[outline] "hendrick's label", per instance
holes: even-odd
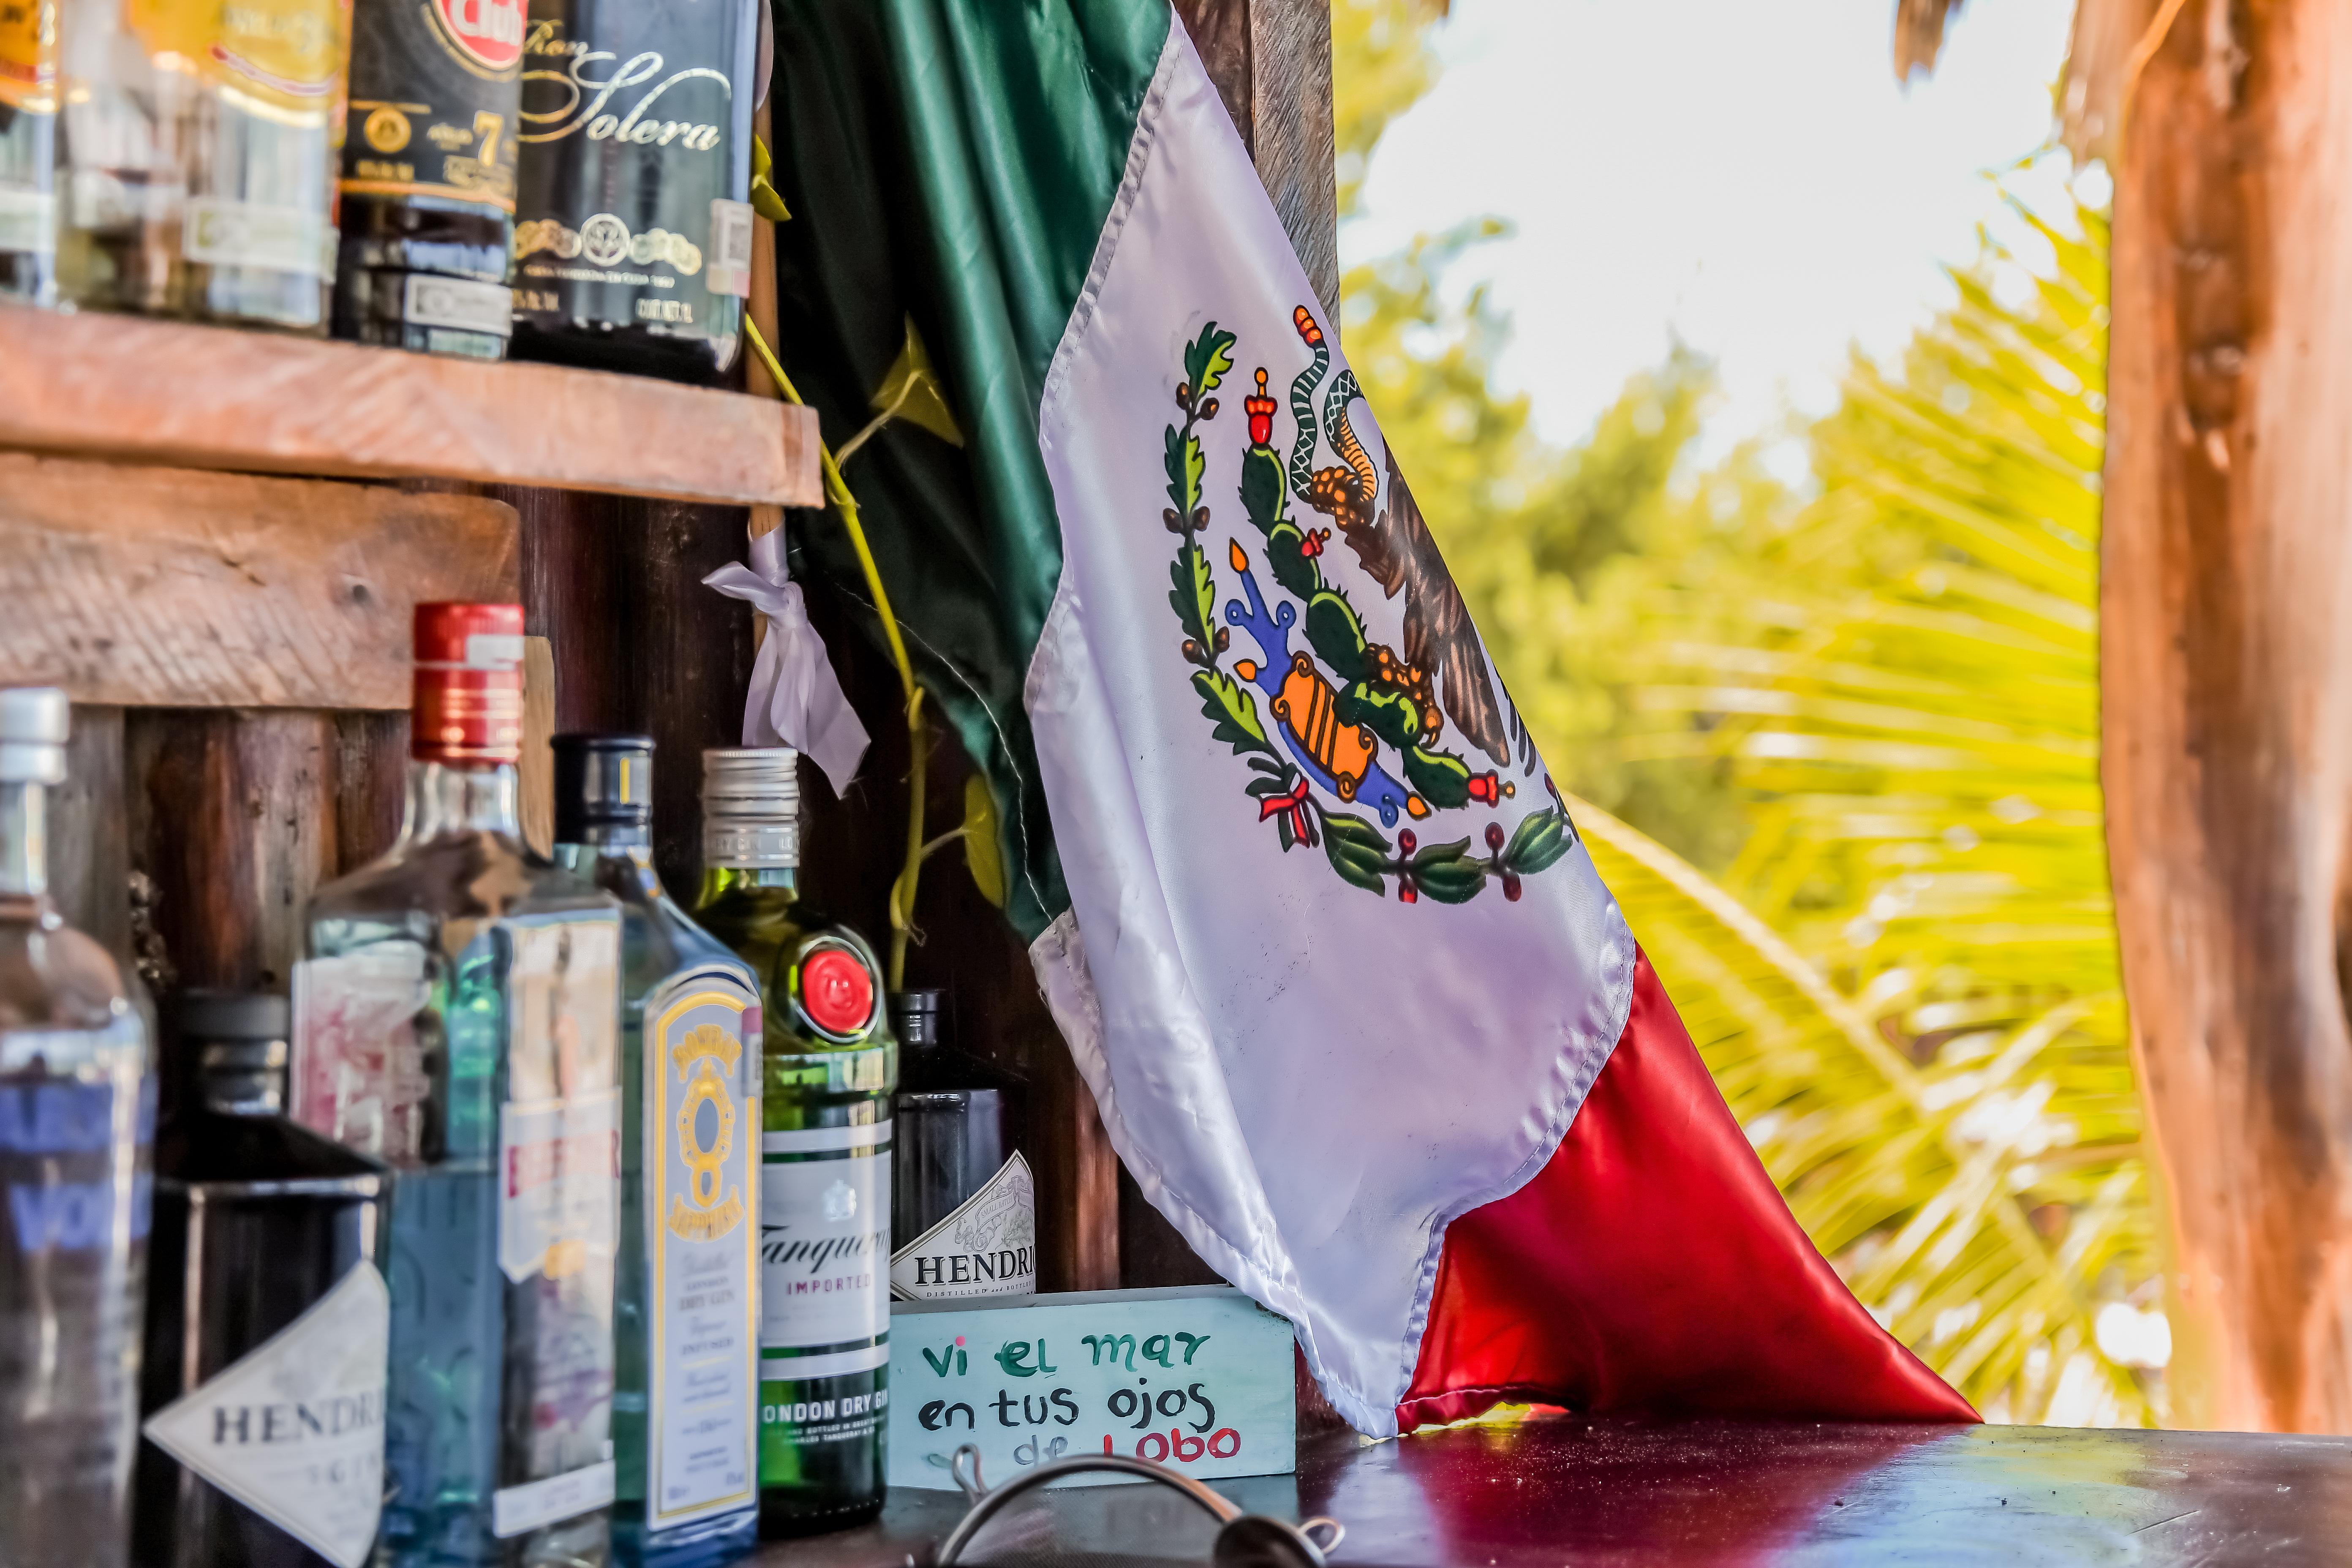
[[[523,146],[513,258],[519,353],[705,380],[730,363],[751,276],[751,121],[758,0],[532,0],[525,45],[520,139]]]
[[[527,26],[523,0],[359,0],[353,10],[348,128],[344,144],[342,190],[351,195],[400,197],[422,195],[481,205],[509,215],[515,207],[517,85]]]

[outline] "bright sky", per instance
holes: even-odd
[[[1893,0],[1456,0],[1438,39],[1445,71],[1433,93],[1391,127],[1369,172],[1365,216],[1341,233],[1345,260],[1381,255],[1412,235],[1486,213],[1510,220],[1518,234],[1464,258],[1451,284],[1490,279],[1517,331],[1499,374],[1507,387],[1531,393],[1538,428],[1555,441],[1580,437],[1629,374],[1662,358],[1672,332],[1718,359],[1727,395],[1706,442],[1714,449],[1770,424],[1789,401],[1811,413],[1828,408],[1850,343],[1889,353],[1950,291],[1937,263],[1969,261],[1996,200],[1980,172],[2011,163],[2046,141],[2071,8],[2070,0],[1974,0],[1950,28],[1936,76],[1900,89],[1889,65]]]

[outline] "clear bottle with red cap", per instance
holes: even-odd
[[[606,1563],[613,1494],[614,1298],[620,1188],[620,920],[614,900],[524,847],[517,816],[522,718],[523,613],[517,605],[419,605],[410,765],[402,835],[382,859],[320,890],[305,915],[306,953],[296,972],[293,1110],[298,1121],[396,1167],[389,1241],[392,1308],[380,1567]]]
[[[898,1055],[884,1007],[880,971],[871,949],[856,932],[814,911],[799,900],[797,753],[787,748],[739,748],[704,752],[704,879],[694,918],[757,971],[763,992],[760,1482],[763,1534],[802,1534],[849,1525],[877,1514],[884,1500],[891,1194],[891,1110]]]

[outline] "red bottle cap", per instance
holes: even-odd
[[[829,1036],[848,1037],[866,1029],[873,1016],[875,987],[872,976],[857,955],[844,947],[825,947],[808,955],[801,963],[800,984],[802,1006],[816,1027]]]
[[[415,663],[410,755],[415,760],[461,765],[518,763],[522,740],[524,618],[519,604],[418,603],[413,623]]]

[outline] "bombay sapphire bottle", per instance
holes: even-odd
[[[519,605],[426,604],[415,608],[416,668],[407,800],[402,835],[386,857],[319,891],[306,914],[306,952],[295,976],[296,1118],[396,1167],[390,1235],[392,1313],[381,1568],[590,1567],[605,1563],[614,1469],[611,1444],[614,1268],[619,1206],[619,920],[613,900],[523,847],[516,816],[521,722],[522,612]]]
[[[623,1198],[616,1307],[614,1549],[622,1563],[651,1568],[698,1568],[749,1552],[758,1538],[758,1350],[753,1312],[757,1297],[761,1005],[757,977],[748,965],[690,921],[665,892],[652,865],[649,835],[653,742],[642,736],[570,734],[554,737],[556,863],[612,894],[622,905]]]
[[[782,747],[706,751],[704,754],[704,880],[696,917],[760,974],[763,1006],[763,1047],[760,1477],[762,1532],[791,1535],[842,1527],[875,1516],[883,1502],[887,1363],[891,1107],[897,1053],[882,1008],[879,968],[863,939],[802,905],[797,895],[798,825],[797,752]]]
[[[133,1442],[154,1089],[147,1070],[146,1031],[114,962],[96,942],[64,924],[47,894],[47,790],[66,779],[67,696],[51,689],[0,689],[0,1185],[8,1191],[0,1211],[0,1564],[114,1568],[124,1561]]]
[[[134,1528],[134,1552],[142,1568],[335,1568],[363,1563],[375,1540],[384,1490],[382,1461],[389,1302],[379,1264],[391,1179],[389,1169],[283,1116],[290,1020],[287,998],[268,994],[184,993],[171,1008],[173,1057],[184,1071],[155,1140],[155,1190]]]

